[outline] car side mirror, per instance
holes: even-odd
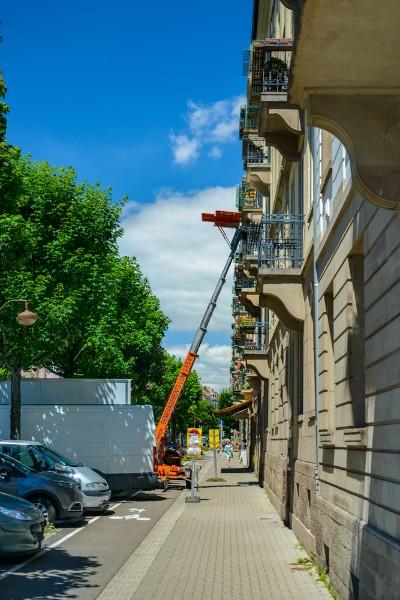
[[[54,469],[55,470],[62,473],[73,473],[73,469],[70,467],[63,465],[59,463],[54,463],[53,467]]]

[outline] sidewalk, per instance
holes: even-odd
[[[202,501],[198,504],[185,504],[186,489],[179,497],[99,597],[98,600],[203,600],[207,599],[238,600],[312,600],[331,599],[329,593],[306,571],[298,570],[297,559],[303,555],[296,547],[297,541],[293,533],[283,525],[265,493],[258,485],[253,475],[241,469],[238,459],[231,460],[229,472],[225,471],[225,458],[219,458],[220,465],[224,470],[220,476],[226,479],[225,483],[206,482],[213,474],[213,465],[210,459],[203,460],[199,493]]]

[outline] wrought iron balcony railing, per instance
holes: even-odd
[[[261,223],[252,223],[246,227],[242,227],[243,235],[241,244],[243,257],[248,256],[258,256],[259,252],[260,239],[261,231],[262,226]]]
[[[240,276],[242,277],[237,277],[234,281],[234,287],[235,291],[238,291],[244,288],[254,288],[255,286],[255,278],[251,278],[244,276]]]
[[[248,48],[244,50],[243,51],[242,72],[243,77],[244,76],[248,76],[250,67],[251,50]]]
[[[259,268],[279,269],[300,268],[303,262],[303,241],[304,219],[304,215],[288,214],[264,214],[262,220],[258,257],[259,263]]]
[[[256,322],[253,326],[246,328],[246,335],[244,341],[244,346],[245,350],[254,351],[266,351],[268,346],[268,322]]]
[[[237,187],[236,194],[236,205],[239,211],[244,210],[258,209],[262,208],[262,196],[252,187],[248,183],[243,183]]]
[[[253,42],[251,54],[251,88],[252,94],[257,95],[262,93],[281,94],[287,92],[288,82],[288,76],[293,48],[293,39],[288,39],[266,38],[263,40],[257,40]]]
[[[241,140],[247,131],[256,132],[258,128],[259,111],[259,107],[256,105],[245,105],[240,108],[239,129],[239,137]]]
[[[246,159],[246,163],[249,167],[249,165],[265,165],[270,164],[270,155],[269,148],[265,147],[259,147],[254,145],[250,143],[247,148]]]

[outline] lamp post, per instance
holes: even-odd
[[[9,366],[11,373],[11,395],[10,418],[10,437],[13,439],[19,439],[20,435],[21,409],[21,366],[15,364]],[[10,299],[0,306],[0,314],[9,304],[16,303],[24,303],[25,307],[23,311],[17,314],[16,319],[17,323],[24,327],[28,327],[34,324],[38,318],[37,314],[29,310],[28,305],[28,301],[25,299]]]

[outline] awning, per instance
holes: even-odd
[[[214,414],[219,417],[230,416],[243,410],[251,407],[252,403],[252,399],[249,399],[244,401],[234,404],[223,409],[214,411]]]

